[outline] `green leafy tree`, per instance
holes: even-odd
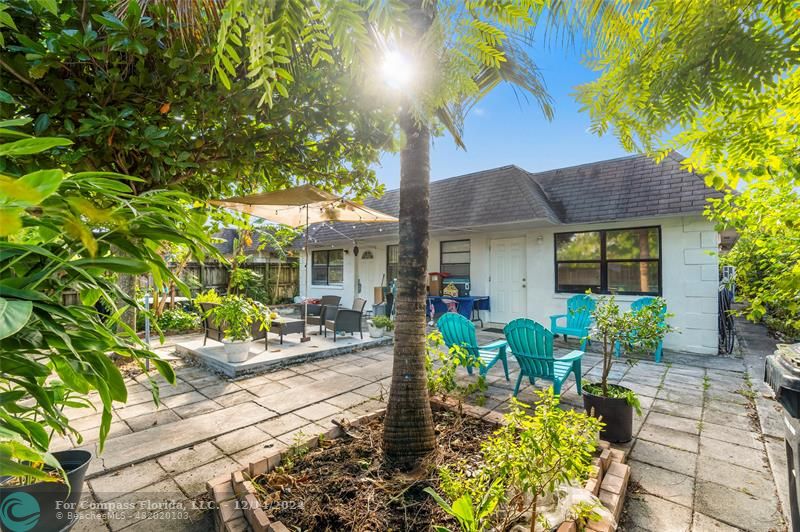
[[[735,280],[739,296],[748,302],[747,317],[752,320],[766,319],[767,324],[791,337],[800,337],[800,198],[792,183],[759,180],[752,183],[739,194],[712,201],[711,217],[722,225],[737,230],[738,240],[729,253],[722,257],[722,263],[736,266]]]
[[[127,390],[121,374],[109,355],[113,354],[139,363],[143,370],[148,360],[168,382],[175,383],[171,366],[154,354],[120,318],[127,307],[139,307],[138,300],[119,289],[115,274],[150,274],[159,288],[172,279],[183,290],[158,251],[165,240],[186,245],[198,256],[215,252],[204,233],[205,214],[192,209],[191,197],[176,191],[152,190],[137,196],[127,184],[137,178],[106,172],[76,172],[44,166],[39,155],[51,150],[65,150],[71,141],[55,137],[32,138],[20,130],[26,120],[0,121],[0,160],[6,167],[0,178],[0,360],[0,470],[24,483],[57,480],[44,467],[58,468],[49,451],[52,436],[73,434],[80,443],[83,437],[70,423],[70,413],[77,408],[95,407],[86,396],[95,392],[100,401],[99,445],[101,452],[111,425],[113,402],[126,402]],[[64,294],[75,291],[81,296],[78,304],[65,304]],[[155,401],[159,398],[156,382],[150,377]],[[125,250],[126,257],[115,256],[113,249]]]
[[[676,330],[665,321],[671,315],[666,313],[666,303],[664,299],[657,298],[637,311],[622,311],[613,296],[599,296],[595,309],[592,313],[593,323],[590,338],[600,343],[603,357],[600,385],[592,384],[584,386],[584,390],[607,397],[624,397],[640,414],[639,400],[633,392],[620,386],[613,385],[608,382],[610,372],[615,360],[615,347],[618,342],[623,349],[632,348],[634,343],[647,350],[653,350],[667,333]]]
[[[299,179],[335,191],[351,190],[357,197],[380,189],[371,166],[377,162],[381,151],[391,140],[391,118],[361,95],[339,65],[323,62],[312,67],[307,61],[272,69],[293,80],[291,93],[271,95],[271,107],[257,106],[265,92],[240,67],[223,78],[212,75],[216,58],[212,40],[188,24],[202,24],[210,32],[219,24],[214,2],[205,2],[206,10],[185,25],[175,24],[186,3],[105,0],[33,2],[25,0],[4,0],[0,26],[4,42],[0,54],[0,117],[33,116],[35,134],[68,137],[74,142],[70,152],[52,152],[55,164],[67,164],[76,171],[108,170],[142,178],[128,183],[135,192],[164,187],[179,188],[202,198],[290,186]],[[245,60],[249,51],[230,42],[224,50]]]
[[[778,0],[766,2],[696,0],[676,7],[674,1],[629,2],[612,17],[604,17],[591,47],[589,64],[599,71],[598,78],[578,89],[578,98],[592,116],[593,130],[601,135],[612,129],[627,149],[644,151],[659,159],[672,150],[686,150],[690,155],[682,162],[687,168],[704,174],[708,184],[729,190],[729,197],[712,203],[706,213],[722,228],[735,229],[742,236],[724,262],[737,266],[739,288],[750,304],[748,317],[759,320],[767,311],[775,312],[789,329],[798,333],[800,280],[795,264],[800,229],[797,224],[800,142],[800,11],[795,0]],[[736,196],[732,190],[738,188],[742,194]]]

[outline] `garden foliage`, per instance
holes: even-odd
[[[138,178],[105,172],[70,172],[63,168],[41,166],[40,154],[69,150],[70,140],[56,137],[30,137],[23,129],[31,120],[19,119],[0,122],[0,159],[4,168],[0,177],[0,349],[2,353],[2,374],[0,378],[0,467],[5,475],[33,480],[55,480],[40,467],[54,462],[48,452],[52,436],[73,435],[80,444],[83,436],[71,426],[70,415],[77,408],[100,408],[99,446],[101,451],[110,427],[114,402],[124,403],[127,397],[125,382],[111,355],[145,364],[148,359],[168,382],[175,382],[171,366],[160,359],[119,319],[127,307],[141,307],[136,298],[119,290],[116,280],[117,274],[152,275],[156,287],[164,287],[170,279],[182,290],[158,251],[163,241],[185,244],[197,256],[215,252],[203,230],[205,215],[191,208],[191,198],[177,191],[153,190],[136,196],[128,185]],[[76,291],[80,303],[67,305],[65,297]],[[154,398],[158,399],[158,388],[152,378]],[[111,249],[124,250],[124,257],[113,254]]]
[[[32,116],[36,134],[71,138],[74,144],[71,152],[52,152],[55,159],[76,171],[115,171],[145,179],[127,183],[135,192],[174,186],[204,199],[294,185],[299,175],[308,183],[361,196],[381,188],[371,167],[392,139],[391,123],[382,110],[363,97],[336,64],[325,62],[312,67],[300,62],[285,70],[275,63],[274,68],[293,77],[292,92],[276,96],[270,109],[256,105],[265,92],[239,66],[223,80],[214,75],[216,18],[198,13],[194,22],[207,21],[208,27],[182,26],[177,21],[202,3],[131,0],[51,1],[3,0],[0,30],[4,43],[0,53],[0,117]],[[244,61],[248,56],[248,50],[231,42],[224,49]],[[303,55],[302,43],[296,53]]]
[[[592,130],[601,135],[612,129],[627,149],[644,151],[659,160],[673,149],[688,154],[683,166],[704,176],[707,184],[727,191],[725,199],[712,201],[706,212],[720,229],[734,229],[741,237],[724,261],[739,271],[735,280],[750,319],[770,317],[791,335],[800,335],[800,270],[798,266],[800,183],[800,14],[796,0],[773,0],[766,2],[700,0],[684,3],[676,10],[674,1],[640,1],[625,3],[614,17],[605,17],[589,48],[589,65],[600,73],[596,79],[578,88],[578,98],[592,118]]]
[[[559,408],[559,401],[551,388],[536,392],[538,397],[532,414],[527,413],[529,406],[512,398],[511,411],[505,417],[505,422],[482,447],[480,463],[444,467],[440,470],[442,491],[449,502],[430,488],[426,489],[449,514],[456,518],[462,531],[506,530],[515,523],[526,519],[533,524],[538,524],[548,530],[561,523],[545,523],[546,519],[540,508],[546,503],[552,506],[561,486],[582,484],[588,478],[593,454],[596,448],[598,432],[603,424],[585,413]]]

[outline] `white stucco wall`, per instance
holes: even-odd
[[[526,316],[549,327],[549,315],[564,313],[566,301],[572,294],[556,293],[554,289],[554,233],[559,232],[650,226],[660,226],[662,243],[662,294],[668,305],[668,311],[674,315],[669,322],[681,331],[670,334],[665,340],[665,347],[673,350],[704,354],[717,354],[717,297],[718,259],[716,255],[718,236],[711,223],[699,216],[678,217],[629,220],[622,222],[563,226],[490,232],[461,232],[457,234],[433,235],[430,240],[428,271],[439,271],[440,242],[444,240],[469,239],[471,243],[471,294],[476,295],[490,295],[490,252],[492,238],[525,237],[527,270]],[[386,266],[386,246],[397,241],[359,243],[360,255],[358,259],[353,256],[351,242],[344,258],[344,282],[342,286],[309,286],[310,297],[319,297],[326,294],[341,294],[343,305],[350,305],[355,296],[355,259],[359,261],[362,283],[361,297],[365,297],[371,307],[373,286],[378,286]],[[373,253],[373,276],[368,275],[362,257],[367,248]],[[616,298],[625,307],[640,296],[620,295]],[[305,270],[301,259],[301,294],[305,294],[304,283]],[[491,312],[484,312],[482,318],[491,322]]]

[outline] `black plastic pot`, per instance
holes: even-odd
[[[633,407],[628,404],[626,398],[606,397],[590,393],[583,389],[583,398],[585,410],[594,417],[601,418],[605,425],[601,432],[601,438],[612,443],[621,443],[632,440]]]
[[[70,530],[76,523],[80,507],[79,503],[83,486],[83,481],[92,454],[83,450],[66,450],[52,453],[65,470],[71,490],[62,482],[39,482],[32,485],[0,487],[0,529],[14,531],[61,532]]]

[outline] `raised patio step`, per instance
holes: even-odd
[[[236,377],[264,372],[278,368],[331,357],[391,344],[393,337],[373,338],[366,337],[362,339],[356,336],[341,336],[333,343],[331,335],[327,338],[317,335],[311,335],[309,342],[299,342],[299,335],[290,335],[284,338],[284,344],[279,344],[277,338],[270,334],[269,345],[266,349],[264,340],[253,341],[250,345],[250,355],[247,361],[239,363],[228,363],[222,344],[209,339],[204,347],[202,338],[197,338],[176,344],[176,351],[178,355],[193,359],[208,367],[229,377]]]

